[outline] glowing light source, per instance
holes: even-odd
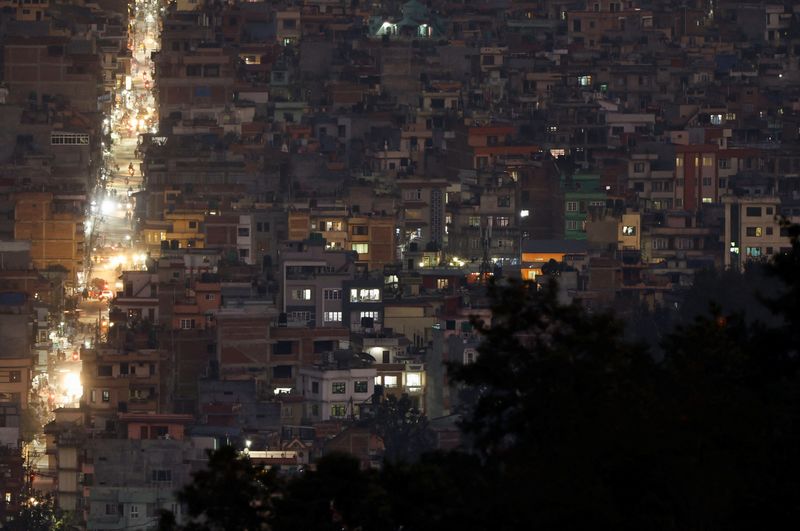
[[[81,397],[83,393],[83,387],[82,387],[79,374],[74,372],[70,372],[65,374],[63,381],[63,386],[65,390],[65,394],[72,399],[76,399]]]

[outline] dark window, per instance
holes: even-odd
[[[290,379],[292,376],[292,365],[279,365],[274,367],[273,368],[273,378],[280,379]]]
[[[746,210],[746,216],[749,217],[760,217],[762,213],[762,211],[761,207],[747,207]]]
[[[102,365],[98,366],[98,376],[103,376],[107,377],[112,376],[112,366],[110,365]]]
[[[365,380],[361,381],[355,381],[354,384],[354,392],[357,393],[367,393],[368,391],[368,382]]]
[[[346,392],[346,382],[333,382],[332,385],[332,394],[345,394]]]
[[[324,341],[314,341],[314,353],[320,353],[329,352],[334,350],[334,342],[329,340]]]
[[[273,345],[273,354],[282,355],[292,354],[292,341],[279,341]]]
[[[203,73],[204,77],[219,77],[220,71],[219,65],[205,65]]]
[[[186,75],[189,77],[197,77],[201,76],[202,72],[202,66],[200,65],[187,65],[186,70]]]
[[[313,394],[319,394],[319,382],[315,382],[317,381],[313,382],[312,381],[312,385],[311,389]]]
[[[368,226],[362,225],[357,225],[352,227],[352,234],[355,235],[361,235],[365,236],[368,235]]]
[[[151,478],[152,482],[171,482],[172,480],[171,474],[171,470],[151,470]]]

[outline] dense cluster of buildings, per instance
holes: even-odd
[[[57,494],[59,508],[77,512],[90,530],[154,525],[158,508],[174,509],[172,493],[204,459],[204,451],[226,441],[245,446],[266,462],[295,468],[332,449],[351,451],[367,466],[380,462],[381,442],[361,423],[381,396],[406,394],[431,420],[441,447],[451,444],[456,394],[449,389],[442,361],[473,361],[478,343],[468,316],[486,315],[485,286],[491,276],[543,279],[558,270],[565,300],[624,312],[667,304],[704,268],[736,268],[775,255],[790,246],[782,220],[800,220],[800,6],[792,1],[681,0],[381,1],[295,0],[260,2],[178,0],[158,5],[161,49],[151,55],[159,126],[138,136],[143,186],[129,194],[137,263],[120,268],[108,316],[91,347],[81,349],[83,393],[79,407],[58,409],[46,432],[51,474],[40,482]],[[9,329],[21,344],[0,354],[0,439],[16,449],[20,435],[4,431],[18,424],[38,368],[46,367],[50,331],[91,279],[93,190],[105,179],[104,157],[112,138],[106,117],[131,76],[130,6],[108,0],[95,3],[0,2],[3,74],[0,104],[0,335],[7,346]],[[6,495],[6,512],[19,501]]]

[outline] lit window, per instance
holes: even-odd
[[[711,156],[703,156],[702,158],[703,166],[708,167],[712,167],[714,164],[714,158]]]
[[[702,199],[702,203],[704,203],[709,204],[713,202],[713,198],[707,197],[703,197]]]
[[[590,75],[586,75],[582,76],[579,76],[578,79],[579,86],[583,86],[584,87],[590,86],[592,83],[592,76]]]
[[[759,247],[746,247],[746,255],[752,257],[760,257],[761,255],[761,248]]]
[[[406,373],[406,387],[421,387],[421,373]]]
[[[355,243],[351,244],[351,249],[359,254],[368,254],[369,252],[369,244],[365,243]]]
[[[312,294],[311,289],[305,288],[307,289],[300,289],[292,290],[292,298],[295,300],[311,300]]]
[[[634,226],[623,226],[622,232],[624,236],[635,236],[636,234],[636,227]]]
[[[676,167],[682,167],[683,165],[684,160],[682,156],[678,156],[680,157],[676,157],[675,162]]]
[[[747,227],[746,230],[746,235],[749,237],[761,237],[763,233],[762,231],[762,227]]]
[[[341,322],[342,320],[342,312],[337,311],[331,312],[326,311],[325,313],[324,311],[324,321],[327,322]]]
[[[392,376],[388,375],[383,377],[384,382],[384,386],[388,388],[397,387],[397,376]]]
[[[437,289],[442,290],[447,289],[449,285],[449,279],[445,278],[441,278],[437,279]]]
[[[10,492],[5,492],[5,498],[4,498],[6,503],[10,503],[12,500],[12,493]]]
[[[341,418],[346,416],[347,412],[346,404],[331,404],[331,417],[337,418]]]

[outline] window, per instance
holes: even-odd
[[[195,320],[193,319],[181,319],[180,322],[180,328],[183,329],[194,329],[195,327]]]
[[[219,77],[220,69],[220,65],[204,65],[203,73],[204,77]]]
[[[292,290],[292,300],[311,300],[312,296],[312,290],[309,288],[305,288],[303,289],[298,289]]]
[[[346,416],[346,404],[331,404],[331,417],[341,418]]]
[[[569,212],[577,212],[578,210],[578,202],[576,201],[568,201],[566,204],[566,211]]]
[[[749,217],[760,217],[762,213],[762,211],[761,207],[746,207],[746,216]]]
[[[634,164],[634,173],[643,173],[645,170],[645,163],[641,162],[637,162],[635,163]]]
[[[636,234],[636,226],[623,226],[622,231],[623,236],[635,236]]]
[[[205,294],[205,300],[208,301],[213,301],[216,299],[216,295],[213,293],[209,293]]]
[[[725,189],[726,187],[726,179],[724,178],[719,178],[718,183],[719,181],[719,188],[721,189]]]
[[[346,382],[332,382],[332,394],[345,394],[346,392]]]
[[[694,241],[690,238],[676,238],[675,245],[676,249],[683,250],[689,250],[694,248]]]
[[[712,184],[712,179],[709,177],[703,177],[702,180],[702,185],[705,186],[711,186]]]
[[[324,289],[323,294],[325,300],[341,300],[341,289]]]
[[[258,222],[257,225],[257,231],[260,232],[269,232],[270,230],[270,226],[269,222]]]
[[[12,493],[10,492],[5,492],[5,494],[4,498],[6,503],[11,503],[12,499]]]
[[[766,207],[766,214],[769,215],[773,215],[774,212],[773,207]]]
[[[397,387],[397,376],[390,376],[388,375],[383,377],[384,385],[384,386],[388,388]]]
[[[579,224],[579,222],[575,220],[566,220],[566,230],[568,230],[573,231],[578,230]]]
[[[202,65],[191,64],[193,65],[187,65],[186,70],[186,76],[191,77],[198,77],[202,75]]]
[[[379,312],[375,311],[363,311],[365,312],[360,312],[360,319],[371,319],[378,320],[379,318]]]
[[[509,218],[504,216],[499,216],[495,217],[495,226],[500,227],[508,227],[509,225]]]
[[[590,86],[592,83],[592,77],[593,76],[589,75],[578,76],[578,82],[579,86],[586,87]]]
[[[678,167],[683,167],[684,160],[683,156],[679,156],[675,158],[675,166]]]
[[[129,514],[131,519],[138,519],[139,517],[139,508],[137,504],[131,504]]]
[[[766,227],[766,235],[770,236],[773,235],[773,227],[769,226],[770,227]]]
[[[357,393],[367,393],[368,391],[368,381],[364,380],[359,380],[354,382],[354,392]]]
[[[246,227],[242,227],[244,228],[238,228],[238,236],[241,237],[249,237],[250,233],[250,229]]]
[[[447,289],[449,286],[449,279],[445,278],[441,278],[437,279],[437,289],[442,290]]]
[[[275,379],[292,379],[292,365],[277,365],[273,366],[272,373],[272,377]]]
[[[746,230],[746,235],[749,237],[761,237],[762,235],[762,227],[747,227]]]
[[[107,503],[106,505],[105,503],[105,514],[108,515],[118,515],[118,505],[116,504]]]
[[[21,371],[15,370],[11,370],[13,371],[9,371],[9,382],[14,383],[20,382],[21,380]]]
[[[746,247],[746,255],[752,257],[760,257],[761,255],[761,248],[759,247]]]
[[[506,195],[507,196],[501,196],[497,198],[497,206],[500,207],[510,207],[511,205],[511,200],[510,196]]]
[[[353,252],[354,251],[360,255],[361,254],[368,254],[369,252],[369,244],[365,243],[354,243],[350,245]]]
[[[377,302],[381,300],[381,290],[378,288],[354,288],[350,290],[350,302]]]
[[[327,311],[323,314],[325,322],[342,322],[342,312],[338,311],[333,311],[331,312]]]
[[[312,382],[311,383],[311,390],[312,394],[319,394],[319,382],[315,381],[314,381]]]
[[[352,226],[352,234],[354,235],[367,236],[369,232],[368,230],[368,226],[364,225],[354,225],[356,226]]]
[[[654,238],[652,241],[652,248],[657,250],[661,250],[669,248],[668,247],[668,240],[665,238]]]
[[[422,196],[422,189],[412,189],[410,190],[405,190],[403,193],[403,199],[408,200],[414,201],[421,200]]]
[[[731,165],[730,159],[726,158],[722,158],[718,159],[718,168],[721,169],[730,169]]]
[[[292,341],[279,341],[273,345],[273,354],[278,355],[287,355],[292,354],[293,350],[292,345]]]
[[[482,226],[481,225],[481,221],[480,216],[469,216],[468,221],[468,223],[469,227],[473,227],[473,228]]]
[[[100,377],[108,377],[112,376],[112,366],[110,365],[99,365],[97,369],[99,378]]]
[[[161,483],[171,483],[172,479],[171,474],[171,470],[166,469],[162,470],[151,470],[151,481]]]
[[[713,198],[709,197],[703,197],[702,199],[702,203],[708,204],[713,203]]]

